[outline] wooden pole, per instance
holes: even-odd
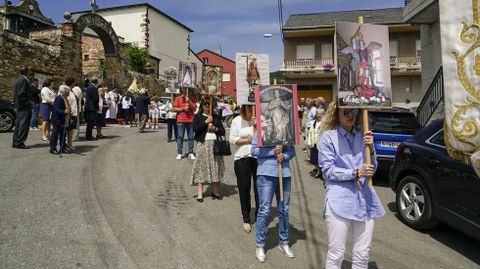
[[[213,114],[213,96],[211,95],[209,95],[210,102],[209,107],[210,105],[209,110],[209,115],[212,116]]]
[[[282,162],[278,162],[278,171],[279,181],[280,197],[280,201],[282,202],[284,201],[283,184],[283,179],[282,166]]]
[[[369,132],[369,121],[368,110],[364,108],[363,110],[362,108],[363,126],[364,136],[368,134]],[[367,145],[365,148],[365,164],[367,165],[371,165],[371,151],[370,149]],[[368,183],[368,187],[370,188],[373,186],[372,177],[367,177]],[[364,19],[363,15],[358,17],[358,21],[359,25],[364,23]]]

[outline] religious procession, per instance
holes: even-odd
[[[480,135],[479,52],[480,0],[424,0],[389,0],[379,6],[377,1],[364,1],[368,8],[353,1],[320,5],[314,1],[300,4],[281,0],[259,4],[257,12],[249,9],[249,2],[235,4],[218,1],[216,9],[200,12],[206,3],[182,0],[177,3],[134,3],[116,0],[90,1],[57,4],[35,0],[5,1],[0,7],[0,141],[3,146],[0,164],[0,228],[0,262],[2,268],[261,268],[477,268],[480,264]],[[248,14],[229,14],[231,8],[258,15],[259,30],[244,26],[250,23]],[[217,21],[205,20],[215,14]],[[235,25],[220,31],[228,23]],[[452,15],[452,5],[459,9]]]

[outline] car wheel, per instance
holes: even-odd
[[[0,132],[6,132],[11,131],[15,124],[15,119],[12,113],[11,113],[7,111],[0,111]]]
[[[415,229],[429,229],[435,227],[438,223],[432,213],[432,204],[431,195],[420,178],[415,175],[411,175],[405,177],[401,180],[397,189],[396,198],[396,205],[402,221],[408,226]]]

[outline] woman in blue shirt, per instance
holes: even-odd
[[[370,132],[364,136],[361,126],[361,114],[359,109],[341,109],[336,103],[332,103],[329,108],[325,117],[322,128],[324,132],[318,146],[319,150],[319,163],[325,179],[326,186],[324,216],[327,224],[328,238],[328,250],[325,269],[340,269],[344,256],[346,242],[349,230],[352,230],[353,237],[352,268],[367,268],[374,227],[374,219],[385,214],[384,209],[373,187],[369,188],[366,182],[366,178],[373,176],[377,167],[377,162],[373,144],[373,137]],[[365,147],[370,147],[372,154],[372,165],[365,165]]]
[[[294,258],[294,254],[290,249],[288,243],[288,225],[289,221],[288,212],[290,198],[291,182],[291,173],[289,161],[295,157],[295,151],[293,146],[284,146],[278,145],[274,147],[263,147],[261,148],[257,146],[257,135],[254,134],[252,141],[251,155],[257,158],[257,190],[259,198],[259,209],[256,222],[256,257],[259,262],[265,262],[265,252],[264,248],[265,244],[266,227],[268,223],[269,214],[274,193],[275,193],[277,200],[279,228],[279,238],[280,243],[278,247],[287,257]],[[284,200],[282,204],[280,200],[278,166],[279,161],[282,163],[282,169]]]

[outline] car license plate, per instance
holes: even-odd
[[[390,141],[381,141],[380,143],[381,147],[388,148],[397,148],[400,144],[400,142]]]

